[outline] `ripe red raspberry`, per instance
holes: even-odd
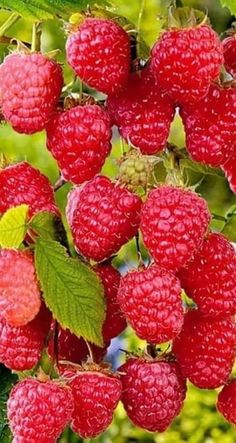
[[[223,40],[222,45],[223,45],[224,57],[224,62],[226,70],[234,77],[236,76],[236,34],[233,35]]]
[[[217,408],[219,412],[223,415],[226,420],[235,425],[236,425],[236,379],[232,379],[229,383],[225,385],[219,394],[217,404]]]
[[[44,340],[45,340],[50,328],[51,316],[49,312],[43,305],[35,320],[22,327],[17,327],[8,325],[3,317],[0,317],[0,362],[10,369],[17,371],[23,371],[32,369],[39,361],[44,344]]]
[[[182,285],[188,296],[192,298],[197,304],[202,314],[208,316],[221,316],[225,317],[229,315],[236,315],[236,254],[233,247],[227,239],[222,234],[212,233],[208,237],[204,242],[201,250],[197,252],[192,260],[185,267],[180,270],[179,275]]]
[[[194,102],[199,100],[207,94],[211,81],[217,78],[220,72],[221,66],[223,63],[223,49],[220,41],[217,35],[211,27],[207,25],[179,29],[175,28],[165,31],[152,49],[151,67],[158,83],[160,88],[173,100],[178,104]]]
[[[181,114],[185,128],[187,149],[193,160],[215,167],[222,165],[231,157],[235,149],[236,125],[236,88],[233,86],[220,86],[216,84],[212,84],[207,95],[195,105],[187,104],[181,108]]]
[[[1,316],[12,326],[24,326],[35,318],[39,311],[41,304],[40,291],[36,277],[33,257],[30,252],[24,250],[20,251],[11,249],[2,249],[0,252],[0,308]]]
[[[151,191],[148,196],[147,201],[144,203],[141,214],[141,222],[140,226],[144,242],[157,264],[165,268],[172,270],[177,270],[190,260],[196,250],[201,247],[205,235],[210,221],[210,214],[205,201],[195,193],[186,189],[165,185]]]
[[[83,81],[89,86],[98,90],[106,94],[112,93],[126,83],[128,77],[130,66],[130,43],[128,34],[116,23],[110,20],[98,18],[86,18],[77,31],[72,33],[69,37],[66,44],[67,61],[79,77]]]
[[[121,396],[122,390],[122,386],[120,380],[112,374],[95,371],[92,368],[87,371],[78,371],[69,384],[71,388],[74,399],[75,408],[74,410],[71,427],[74,432],[78,433],[81,438],[94,438],[105,431],[112,421],[114,411],[117,406]]]
[[[145,68],[141,73],[137,72],[130,75],[128,83],[122,90],[115,93],[108,98],[107,104],[108,110],[114,124],[118,126],[120,133],[125,140],[133,146],[140,149],[143,154],[153,154],[163,149],[166,145],[171,123],[174,117],[175,112],[174,107],[169,100],[168,97],[161,93],[156,83],[154,78],[149,69]]]
[[[32,378],[27,378],[15,385],[10,394],[7,404],[8,418],[11,430],[14,437],[13,443],[27,442],[32,443],[55,443],[62,432],[69,423],[71,419],[73,411],[73,399],[71,391],[69,387],[60,385],[57,381],[40,382],[39,380]]]
[[[133,423],[138,426],[152,432],[161,432],[165,431],[174,419],[181,411],[185,397],[186,391],[186,384],[181,374],[178,364],[175,362],[169,362],[164,360],[152,360],[147,361],[141,358],[130,358],[124,365],[119,368],[123,388],[122,401],[128,416]]]
[[[47,177],[42,174],[39,170],[34,168],[27,162],[23,162],[15,164],[9,166],[4,169],[0,170],[0,213],[6,212],[9,208],[23,204],[29,204],[30,216],[42,211],[46,211],[58,215],[59,213],[55,203],[53,189]]]
[[[155,265],[146,268],[141,268],[138,270],[133,270],[121,278],[118,294],[118,299],[122,310],[130,324],[140,338],[154,344],[159,344],[171,340],[180,333],[184,320],[181,296],[181,288],[179,280],[171,273]]]
[[[104,260],[119,251],[120,247],[130,240],[136,233],[138,229],[140,221],[140,213],[142,202],[138,196],[133,194],[126,189],[113,182],[108,178],[103,176],[97,176],[82,187],[74,189],[69,195],[67,209],[67,216],[69,224],[71,228],[75,244],[77,248],[85,257],[98,261]]]
[[[94,269],[100,278],[102,282],[104,287],[104,291],[106,302],[106,316],[102,331],[104,340],[106,342],[116,337],[121,334],[126,327],[126,320],[121,312],[119,304],[117,298],[117,294],[121,277],[119,271],[109,264],[104,263],[97,265]]]
[[[57,343],[58,360],[60,361],[65,360],[73,363],[80,364],[88,359],[89,355],[89,349],[86,343],[83,339],[78,337],[71,333],[68,329],[64,330],[63,328],[59,327]],[[97,346],[91,343],[89,343],[93,356],[93,360],[97,363],[100,363],[103,359],[107,352],[107,349],[111,342],[106,342],[103,348]],[[49,355],[53,356],[54,352],[53,345],[53,341],[50,341],[48,349]],[[65,365],[61,363],[60,369],[63,373],[63,369],[65,369]]]
[[[59,98],[63,84],[62,68],[54,61],[39,53],[26,54],[20,53],[13,53],[5,58],[4,62],[0,67],[0,102],[1,110],[5,118],[17,132],[22,133],[31,134],[43,130],[52,114]]]
[[[225,174],[229,184],[230,188],[235,195],[236,193],[236,149],[234,153],[227,162],[221,167]]]
[[[192,310],[186,314],[183,328],[180,334],[175,340],[173,344],[173,351],[180,365],[183,374],[194,384],[199,388],[208,389],[214,389],[220,386],[226,382],[232,369],[235,357],[235,346],[236,342],[235,337],[235,324],[230,317],[223,319],[211,319],[203,317],[197,310]]]
[[[69,110],[56,114],[47,127],[47,146],[58,163],[60,169],[64,178],[76,184],[80,184],[92,178],[100,172],[107,156],[109,155],[111,148],[111,138],[112,134],[111,129],[110,119],[106,111],[99,106],[95,105],[85,105],[83,106],[77,106]]]

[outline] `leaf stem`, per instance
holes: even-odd
[[[8,29],[16,23],[21,17],[18,13],[12,13],[8,18],[2,25],[0,28],[0,37],[2,37]]]
[[[42,27],[42,23],[40,22],[34,22],[33,24],[32,33],[32,37],[31,52],[40,52],[41,48],[41,43]]]

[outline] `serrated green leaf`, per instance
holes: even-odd
[[[102,331],[102,327],[105,316],[105,304],[102,284],[93,270],[88,266],[78,259],[73,259],[68,256],[65,248],[57,241],[38,239],[35,250],[36,270],[42,288],[43,294],[46,304],[53,313],[55,318],[63,328],[68,328],[72,333],[100,346],[103,346]]]
[[[6,410],[6,404],[10,390],[17,380],[17,376],[16,375],[11,373],[11,371],[6,368],[2,365],[0,365],[0,439],[1,443],[10,443],[12,440],[11,434],[8,425]]]
[[[231,12],[231,13],[235,15],[236,13],[236,0],[220,0],[222,7],[227,7]]]
[[[188,158],[185,158],[180,160],[180,165],[182,169],[189,169],[195,172],[205,175],[216,175],[222,177],[224,176],[223,172],[220,169],[216,168],[212,168],[197,162],[195,162]]]
[[[69,17],[72,13],[86,9],[88,4],[91,6],[95,4],[99,4],[105,6],[108,2],[104,0],[43,0],[1,0],[0,5],[1,8],[16,12],[26,18],[34,20],[42,20],[51,19],[56,16],[65,17]]]
[[[55,227],[55,218],[53,214],[46,212],[40,212],[33,216],[28,225],[30,229],[31,229],[41,236],[42,238],[47,239],[54,239],[56,238]]]
[[[2,217],[0,221],[0,246],[7,248],[18,248],[23,241],[27,230],[27,225],[28,205],[21,205],[16,207],[9,209]]]
[[[222,232],[228,239],[229,240],[233,242],[236,242],[236,205],[233,205],[228,211],[225,216],[226,218],[226,222],[223,228]]]

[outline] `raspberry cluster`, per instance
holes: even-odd
[[[221,234],[211,230],[211,215],[206,201],[197,193],[167,175],[166,182],[155,186],[151,180],[152,164],[161,159],[154,154],[161,154],[165,160],[171,152],[167,142],[172,121],[177,108],[185,126],[187,151],[192,159],[224,170],[232,190],[236,193],[236,161],[235,146],[236,124],[236,91],[234,82],[222,83],[219,74],[224,63],[230,75],[235,76],[236,37],[227,38],[223,43],[205,19],[200,24],[193,12],[185,9],[178,26],[178,8],[174,19],[155,44],[145,65],[133,63],[130,35],[116,20],[85,15],[82,21],[70,27],[66,48],[67,61],[82,83],[108,96],[97,101],[91,96],[69,97],[62,105],[63,67],[41,52],[18,51],[7,56],[0,66],[0,112],[16,132],[29,134],[45,130],[48,149],[58,164],[61,185],[68,181],[74,186],[67,195],[65,217],[71,233],[74,260],[83,260],[94,272],[103,287],[106,310],[102,330],[103,346],[99,347],[63,328],[46,307],[34,263],[35,237],[27,234],[20,249],[0,249],[0,362],[15,372],[32,370],[32,376],[19,381],[12,390],[7,404],[10,427],[16,443],[55,443],[67,425],[82,438],[95,438],[108,428],[120,399],[129,418],[135,425],[152,432],[164,432],[183,408],[188,380],[201,389],[223,388],[219,395],[217,408],[229,422],[236,424],[236,381],[230,378],[236,355],[236,254],[232,244]],[[21,204],[29,205],[29,218],[39,213],[47,212],[60,219],[62,215],[57,207],[53,188],[47,177],[24,160],[0,169],[0,215]],[[140,339],[146,341],[145,351],[130,356],[115,374],[103,360],[111,341],[124,331],[128,324]],[[120,161],[120,176],[116,179],[104,175],[103,165],[110,154],[113,124],[132,149]],[[135,270],[122,266],[122,275],[111,262],[135,236],[139,262]],[[39,368],[44,351],[56,375],[50,370],[48,376]],[[140,236],[149,259],[142,262],[139,241]],[[169,352],[160,353],[157,347],[167,343],[172,347]]]

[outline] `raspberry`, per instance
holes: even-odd
[[[0,102],[1,110],[5,118],[17,132],[22,133],[31,134],[40,131],[44,129],[56,105],[60,95],[63,84],[63,79],[62,68],[54,61],[39,53],[26,54],[20,53],[13,53],[5,58],[3,63],[0,67]]]
[[[23,371],[32,369],[39,361],[44,344],[44,341],[49,331],[50,326],[51,316],[44,306],[42,306],[41,311],[33,321],[22,327],[13,327],[7,324],[4,318],[0,316],[0,362],[11,369],[17,371]]]
[[[180,270],[179,275],[182,285],[188,296],[192,298],[197,304],[202,314],[208,316],[227,316],[236,314],[236,254],[233,247],[227,239],[222,234],[212,233],[208,237],[204,242],[201,250],[197,252],[193,259],[186,266]]]
[[[233,85],[228,87],[215,84],[210,87],[208,94],[195,105],[188,104],[182,107],[181,112],[185,128],[186,136],[186,143],[187,149],[193,160],[215,167],[222,165],[231,157],[235,149],[236,125],[236,89]]]
[[[118,126],[121,136],[129,143],[133,146],[140,149],[143,154],[153,154],[158,152],[164,148],[167,142],[171,123],[174,117],[175,112],[174,107],[166,96],[161,93],[149,69],[145,68],[141,73],[136,72],[130,75],[127,86],[109,97],[107,103],[108,110],[114,124]]]
[[[111,149],[111,132],[110,119],[106,111],[96,105],[85,105],[83,106],[77,106],[67,111],[61,112],[54,116],[47,127],[47,146],[58,163],[60,169],[64,178],[76,184],[80,184],[94,177],[101,170],[106,158],[109,154]]]
[[[23,204],[29,205],[30,212],[30,216],[42,211],[50,212],[56,215],[60,215],[56,206],[54,196],[53,189],[47,177],[42,174],[39,170],[34,168],[27,162],[22,162],[7,167],[4,169],[0,170],[0,213],[6,212],[9,208]]]
[[[112,182],[109,178],[102,176],[97,176],[82,187],[74,189],[69,195],[67,209],[67,216],[69,224],[71,228],[75,244],[78,250],[86,257],[98,261],[104,260],[119,251],[120,247],[130,240],[136,233],[138,229],[140,221],[140,213],[142,202],[140,198],[127,190]]]
[[[68,39],[66,45],[67,60],[69,64],[80,78],[83,81],[89,86],[98,90],[106,94],[112,93],[126,83],[128,77],[130,66],[130,43],[128,34],[116,23],[110,20],[98,18],[86,18],[77,31],[71,34]]]
[[[128,416],[133,423],[138,426],[152,432],[164,432],[173,420],[179,413],[182,408],[186,392],[186,384],[181,374],[177,363],[163,360],[152,360],[147,361],[141,358],[130,358],[124,365],[119,368],[123,388],[122,401]]]
[[[148,196],[147,201],[144,203],[141,214],[141,222],[140,226],[144,242],[157,264],[165,268],[172,270],[177,270],[190,260],[196,250],[201,247],[210,219],[210,214],[205,201],[195,193],[186,189],[169,186],[164,185],[151,191]]]
[[[131,189],[136,189],[140,186],[146,189],[152,179],[152,174],[154,170],[155,159],[153,161],[152,157],[139,155],[137,151],[129,153],[121,161],[119,173],[119,180],[122,184],[126,185]]]
[[[236,151],[224,165],[222,165],[222,169],[224,172],[229,183],[230,188],[235,195],[236,193]]]
[[[121,276],[117,269],[109,264],[104,263],[104,264],[97,265],[94,269],[102,281],[104,288],[105,297],[107,306],[106,309],[106,316],[105,321],[103,325],[103,337],[105,342],[106,342],[117,336],[121,334],[126,327],[126,321],[121,312],[119,304],[117,298],[117,294]]]
[[[64,330],[63,328],[59,327],[57,343],[58,360],[60,361],[64,360],[69,361],[73,363],[80,364],[84,361],[86,361],[89,356],[89,349],[86,343],[83,339],[78,337],[71,333],[68,329]],[[91,343],[89,345],[93,355],[93,359],[96,363],[100,363],[106,354],[107,353],[107,349],[111,342],[106,342],[103,348],[97,346]],[[48,349],[49,355],[53,356],[54,351],[52,342],[51,340]],[[64,371],[63,370],[64,364],[60,366],[60,370]]]
[[[38,379],[28,378],[16,384],[10,394],[7,404],[8,416],[10,427],[14,437],[13,443],[27,442],[32,443],[55,443],[71,419],[73,411],[73,399],[71,391],[68,386],[63,386],[54,381],[40,382]]]
[[[234,77],[236,76],[236,36],[235,34],[223,40],[222,45],[223,45],[224,57],[224,62],[226,70]]]
[[[138,270],[133,270],[121,279],[118,294],[118,298],[121,308],[134,330],[140,338],[146,340],[150,343],[157,344],[171,340],[180,333],[183,323],[184,318],[181,297],[181,288],[179,280],[169,272],[155,265],[145,268],[141,268]]]
[[[236,425],[236,380],[234,379],[229,382],[229,383],[225,385],[219,394],[217,404],[217,408],[220,413],[224,416],[226,420],[235,425]]]
[[[39,311],[41,303],[40,292],[35,272],[33,257],[29,251],[19,251],[11,249],[2,249],[0,252],[0,308],[1,316],[12,326],[24,326],[35,318]]]
[[[178,360],[183,374],[195,385],[200,388],[207,389],[214,389],[220,386],[226,382],[232,369],[235,357],[235,325],[233,321],[230,317],[225,319],[209,319],[204,317],[196,310],[192,310],[186,314],[183,328],[180,334],[175,340],[173,344],[173,351]]]
[[[96,372],[92,370],[86,371],[78,371],[69,384],[71,388],[74,399],[75,407],[71,426],[73,431],[79,434],[80,437],[85,438],[94,438],[105,431],[112,421],[114,411],[121,397],[122,388],[120,380],[115,376],[109,373]]]
[[[153,48],[151,54],[151,67],[158,83],[160,88],[173,100],[178,104],[196,102],[206,95],[210,86],[211,81],[217,78],[220,72],[221,66],[223,63],[223,49],[220,41],[217,35],[210,26],[206,25],[181,29],[170,29],[164,32]]]

